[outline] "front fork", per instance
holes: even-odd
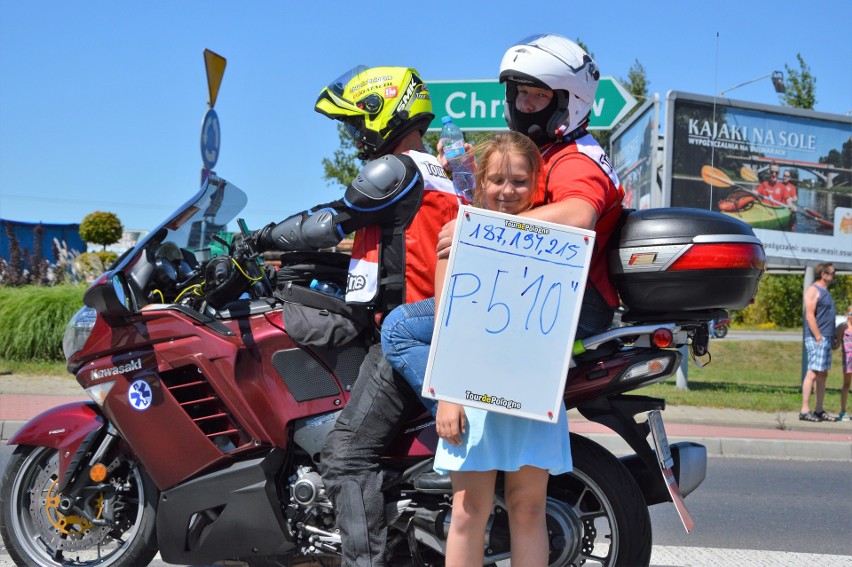
[[[111,503],[115,501],[116,485],[99,481],[95,482],[91,477],[91,472],[94,466],[100,464],[105,465],[108,474],[118,465],[115,461],[108,463],[104,460],[119,438],[118,430],[108,421],[99,442],[94,435],[88,437],[78,448],[79,459],[74,459],[76,466],[67,469],[64,479],[65,488],[61,492],[62,496],[58,506],[59,511],[65,515],[78,514],[89,520],[95,525],[110,525],[114,520],[116,511]]]

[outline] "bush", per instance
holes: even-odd
[[[17,361],[38,360],[63,360],[62,341],[65,328],[69,320],[83,304],[82,299],[86,286],[69,285],[47,286],[0,287],[0,357]]]
[[[108,251],[95,251],[81,254],[72,261],[72,271],[76,276],[84,281],[91,282],[105,272],[109,267],[118,257],[116,253]]]
[[[761,280],[754,302],[743,310],[733,314],[735,322],[753,326],[773,326],[789,328],[797,328],[802,326],[803,294],[804,274],[766,274]],[[829,290],[834,300],[839,315],[843,313],[852,295],[852,276],[838,276]]]

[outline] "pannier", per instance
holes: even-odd
[[[697,311],[717,309],[741,309],[748,305],[756,293],[758,284],[765,268],[765,253],[761,242],[748,224],[717,212],[688,208],[662,208],[625,211],[615,245],[609,252],[610,274],[624,304],[634,313]]]
[[[281,267],[276,271],[274,296],[282,301],[282,315],[289,335],[296,343],[304,346],[339,347],[349,343],[372,328],[372,312],[368,308],[348,304],[342,299],[318,292],[308,287],[312,279],[332,281],[342,289],[346,288],[349,258],[347,254],[327,252],[294,252],[281,255]]]

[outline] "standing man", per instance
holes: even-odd
[[[820,263],[814,269],[817,280],[807,288],[804,297],[804,332],[808,361],[808,367],[802,386],[802,408],[798,418],[803,421],[818,422],[836,420],[825,412],[823,407],[826,388],[826,380],[831,364],[831,351],[836,342],[835,327],[836,310],[833,299],[828,290],[835,280],[835,269],[831,263]],[[816,396],[814,411],[810,411],[809,401],[812,390],[815,390]]]

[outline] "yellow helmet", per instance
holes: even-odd
[[[373,67],[357,66],[342,75],[321,91],[315,106],[317,112],[344,123],[349,134],[362,151],[358,154],[361,159],[372,159],[390,152],[404,136],[416,129],[423,135],[434,118],[429,92],[415,69],[402,67]]]

